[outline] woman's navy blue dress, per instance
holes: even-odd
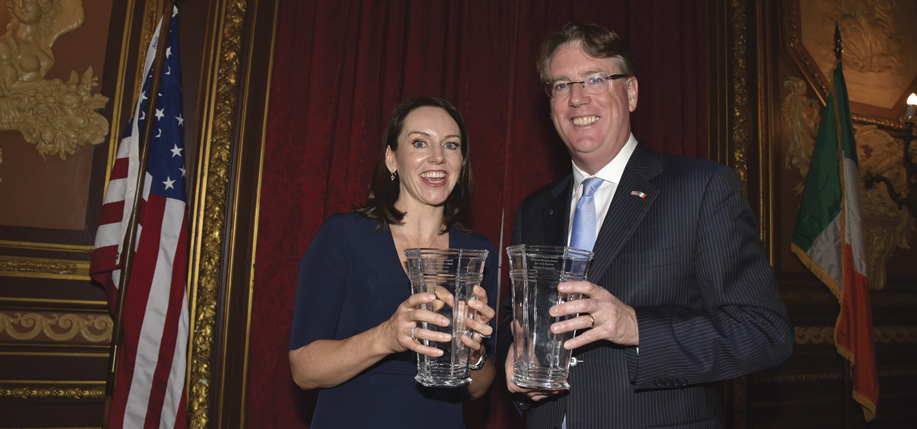
[[[410,281],[403,269],[390,232],[375,230],[377,222],[353,212],[331,216],[321,227],[301,261],[290,345],[292,351],[320,339],[341,340],[369,330],[390,318],[399,304],[411,295]],[[390,355],[344,384],[320,391],[310,429],[341,428],[463,428],[462,397],[458,388],[427,388],[416,382],[416,352],[409,351]],[[450,248],[485,249],[489,252],[485,265],[483,285],[487,293],[489,305],[494,308],[497,301],[497,252],[489,240],[477,234],[464,235],[453,228],[449,232]],[[485,341],[489,357],[493,359],[493,338]],[[496,316],[490,323],[494,327]]]

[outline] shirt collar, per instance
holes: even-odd
[[[625,167],[636,147],[637,142],[633,134],[631,133],[626,143],[614,158],[593,176],[587,174],[579,168],[571,161],[573,168],[573,178],[577,189],[581,188],[584,179],[592,177],[599,177],[604,181],[616,184],[620,182]]]

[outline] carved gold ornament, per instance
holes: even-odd
[[[57,37],[80,26],[84,19],[82,0],[6,0],[6,4],[11,16],[6,33],[0,37],[0,130],[19,130],[26,141],[34,145],[43,158],[49,155],[57,155],[66,160],[67,155],[72,155],[78,146],[102,143],[108,132],[108,121],[96,111],[105,107],[108,98],[99,94],[93,94],[91,89],[99,84],[90,66],[81,76],[73,69],[69,81],[42,79],[55,63],[51,48]]]
[[[826,326],[820,327],[795,327],[795,344],[833,344],[834,328]]]
[[[29,386],[27,387],[0,387],[0,398],[17,399],[75,399],[79,400],[86,399],[103,399],[105,396],[105,387],[43,387]]]
[[[77,261],[58,259],[38,258],[34,258],[10,256],[0,256],[0,276],[52,278],[65,279],[88,280],[89,261]]]
[[[854,122],[860,178],[859,183],[864,220],[864,232],[866,243],[867,268],[870,288],[880,290],[886,287],[886,262],[896,248],[910,249],[908,239],[917,229],[917,224],[905,208],[899,208],[889,195],[884,186],[878,186],[865,190],[865,178],[870,174],[883,176],[889,179],[896,189],[906,189],[904,167],[902,163],[903,141],[895,138],[872,123],[860,123]],[[781,105],[781,111],[788,128],[790,142],[785,159],[785,168],[798,170],[803,179],[794,189],[797,195],[801,195],[815,143],[815,137],[820,119],[821,104],[807,96],[808,90],[806,83],[798,77],[789,76],[784,79],[783,86],[789,90]],[[912,148],[913,156],[917,157],[917,148]]]
[[[752,376],[752,383],[757,385],[768,384],[781,384],[805,382],[824,382],[841,380],[843,376],[843,372],[831,371],[822,371],[820,372],[793,374],[767,375],[756,375]]]
[[[825,371],[821,372],[771,375],[752,375],[752,383],[757,385],[770,384],[781,384],[807,382],[818,382],[837,381],[843,379],[843,373],[838,371]],[[917,373],[917,369],[895,369],[891,370],[879,370],[877,375],[881,378],[902,377],[914,377]]]
[[[733,110],[733,135],[735,147],[733,169],[741,182],[744,195],[748,196],[748,176],[747,155],[749,143],[748,133],[749,115],[748,101],[746,51],[747,47],[746,32],[747,21],[745,10],[745,2],[740,0],[733,0],[731,4],[731,22],[734,30],[733,45],[733,60],[732,79],[735,106]]]
[[[878,344],[907,343],[917,343],[917,327],[887,326],[873,328],[874,338],[874,342]],[[800,345],[805,344],[813,344],[817,345],[826,344],[834,344],[834,327],[828,326],[820,326],[798,327],[795,328],[795,343]]]
[[[205,175],[207,194],[204,198],[200,269],[196,281],[195,302],[191,337],[190,378],[188,394],[189,428],[202,429],[209,428],[210,396],[213,379],[212,365],[216,332],[216,317],[218,310],[219,288],[222,274],[225,219],[224,209],[228,196],[232,139],[236,122],[234,108],[237,104],[244,19],[249,3],[244,0],[230,0],[225,3],[219,29],[221,36],[221,45],[218,49],[219,61],[217,73],[212,139],[206,143],[208,149],[203,152],[209,154]]]
[[[40,313],[9,313],[0,311],[0,340],[5,337],[20,341],[39,340],[62,342],[70,341],[79,335],[85,342],[105,344],[111,341],[113,322],[110,316],[106,314],[97,315]]]

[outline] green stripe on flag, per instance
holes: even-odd
[[[840,180],[840,162],[837,145],[838,139],[838,131],[836,119],[836,92],[833,84],[821,119],[812,156],[794,232],[791,241],[807,253],[814,242],[839,214],[842,200],[842,189]],[[835,79],[837,79],[840,63],[835,68]]]
[[[849,108],[837,110],[840,122],[838,125],[841,135],[841,140],[843,147],[844,157],[851,160],[856,164],[858,169],[858,159],[854,135],[853,122]],[[832,95],[837,95],[837,106],[849,106],[849,101],[847,91],[839,91],[838,88],[846,88],[846,85],[842,70],[842,63],[838,62],[834,72],[833,88]]]

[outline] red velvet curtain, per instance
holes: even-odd
[[[633,118],[634,133],[656,151],[707,158],[705,1],[694,0],[490,1],[387,0],[347,1],[295,0],[282,3],[271,97],[256,257],[247,417],[249,428],[309,428],[315,392],[301,392],[292,382],[287,355],[299,260],[322,222],[332,214],[350,210],[351,205],[364,202],[388,116],[399,102],[412,96],[429,95],[448,99],[461,110],[469,132],[471,160],[476,182],[474,207],[465,223],[492,240],[500,251],[508,244],[516,205],[526,194],[570,171],[570,160],[548,117],[548,101],[542,90],[535,68],[538,47],[545,36],[570,21],[599,23],[613,29],[632,43],[639,81],[639,106]],[[467,427],[505,429],[522,427],[522,421],[510,403],[502,380],[496,381],[488,396],[465,407]],[[504,274],[501,289],[505,292],[508,281]]]

